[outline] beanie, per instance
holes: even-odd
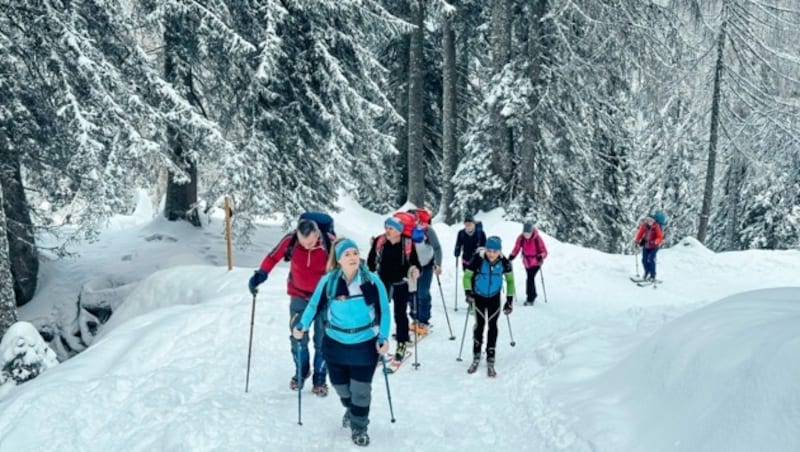
[[[493,250],[500,251],[502,247],[502,243],[500,238],[496,236],[492,236],[488,238],[487,237],[485,248],[489,250]]]
[[[397,219],[393,217],[389,217],[385,220],[384,225],[385,227],[389,227],[393,228],[402,233],[403,231],[403,226],[401,222]]]
[[[358,252],[358,247],[356,243],[352,240],[348,238],[345,238],[337,243],[335,246],[335,257],[337,261],[339,260],[348,249],[354,248]]]

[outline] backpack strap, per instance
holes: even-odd
[[[375,251],[376,251],[375,262],[375,272],[379,274],[381,264],[383,248],[384,244],[385,244],[386,238],[384,234],[382,234],[376,238]]]

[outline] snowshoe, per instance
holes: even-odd
[[[303,389],[304,381],[310,377],[310,370],[309,373],[304,377],[303,382],[298,382],[297,375],[292,376],[291,380],[290,381],[290,389],[294,391]]]
[[[319,385],[314,385],[312,389],[312,393],[313,393],[319,397],[326,397],[328,394],[328,388],[327,384],[323,383]]]
[[[473,361],[467,370],[468,375],[469,374],[472,374],[476,372],[479,365],[480,359],[474,359]]]
[[[368,446],[370,441],[369,437],[366,431],[354,431],[352,434],[352,439],[355,444],[359,446]]]

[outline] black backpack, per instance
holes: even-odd
[[[322,212],[309,211],[301,214],[298,220],[310,220],[315,222],[319,228],[326,252],[330,253],[331,245],[336,237],[334,229],[334,219],[329,215]],[[292,238],[284,254],[284,261],[290,261],[291,259],[292,253],[297,241],[297,236],[296,232],[291,234]]]

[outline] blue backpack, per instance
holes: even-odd
[[[655,221],[663,228],[666,226],[667,222],[667,217],[665,213],[662,211],[658,210],[654,212],[652,216]]]
[[[336,236],[334,229],[334,221],[332,217],[326,213],[309,211],[301,214],[298,220],[310,220],[316,223],[320,231],[321,237],[325,246],[326,251],[330,252],[332,242],[335,240]],[[284,254],[284,261],[290,261],[292,253],[297,241],[297,235],[293,232],[292,235],[291,241]]]

